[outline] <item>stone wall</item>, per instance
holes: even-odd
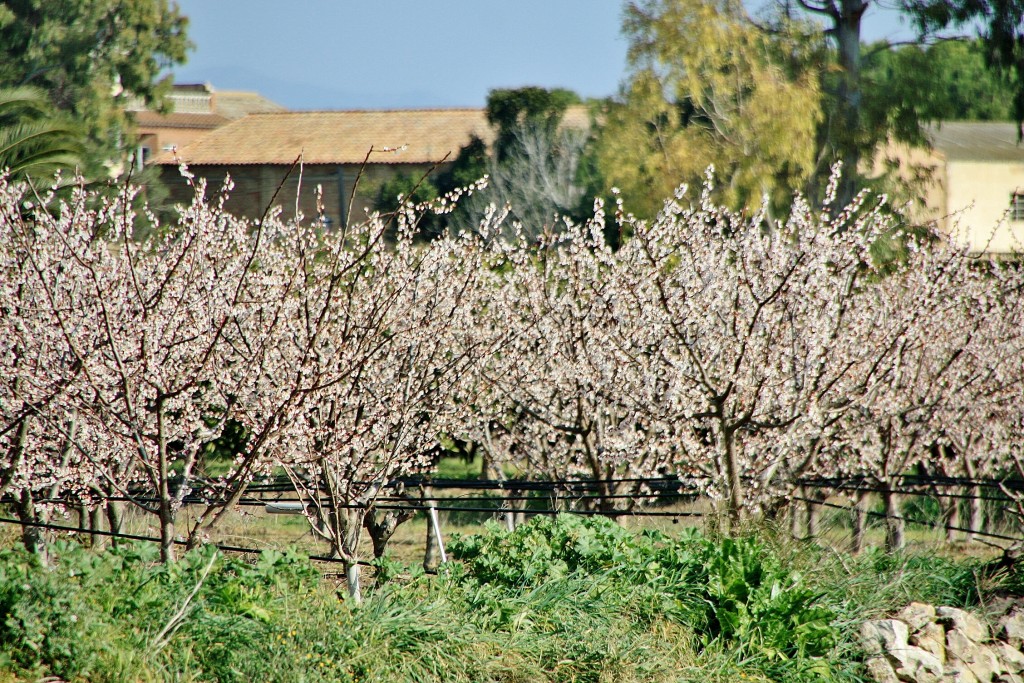
[[[1024,683],[1024,608],[1008,603],[993,616],[991,623],[970,612],[956,608],[912,603],[893,618],[864,622],[860,634],[866,657],[866,666],[871,677],[880,683]]]

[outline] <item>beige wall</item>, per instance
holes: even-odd
[[[402,171],[415,175],[424,173],[429,167],[425,165],[409,165],[369,164],[360,172],[360,165],[306,165],[301,170],[301,191],[299,168],[295,168],[285,181],[287,166],[197,166],[189,169],[197,178],[206,178],[210,189],[207,193],[209,197],[220,188],[226,175],[230,174],[234,187],[225,206],[230,212],[252,219],[260,218],[269,204],[281,207],[283,219],[288,220],[294,218],[296,206],[308,221],[317,216],[315,189],[319,184],[323,191],[324,214],[334,228],[342,224],[342,211],[347,211],[351,221],[361,221],[372,208],[381,182]],[[174,166],[163,165],[162,177],[170,190],[172,201],[179,203],[191,202],[193,193]],[[347,207],[358,175],[358,185],[352,208]]]
[[[946,210],[950,216],[946,228],[959,240],[968,243],[972,251],[986,251],[1000,253],[1024,251],[1024,221],[1009,221],[1007,215],[1012,195],[1015,191],[1024,192],[1024,163],[1012,162],[949,161],[946,168],[947,182]]]

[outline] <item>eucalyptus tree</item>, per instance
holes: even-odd
[[[596,154],[606,182],[621,188],[633,211],[651,217],[680,182],[699,184],[706,165],[715,164],[719,181],[715,197],[734,208],[758,209],[764,195],[770,196],[773,209],[785,208],[795,190],[801,189],[817,166],[815,136],[821,117],[821,96],[818,78],[806,65],[819,57],[822,46],[784,31],[772,36],[754,28],[742,3],[731,0],[647,0],[626,3],[623,30],[630,42],[628,60],[630,71],[621,97],[608,104]]]

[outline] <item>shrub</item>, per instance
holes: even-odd
[[[535,592],[555,581],[586,580],[601,587],[602,600],[609,592],[629,595],[637,616],[649,622],[658,616],[695,626],[704,648],[728,647],[743,656],[762,660],[782,674],[794,670],[828,676],[827,659],[840,640],[834,621],[836,614],[822,602],[823,592],[807,584],[800,573],[790,570],[770,548],[752,536],[712,541],[693,531],[674,539],[655,531],[637,535],[606,519],[564,516],[537,518],[509,533],[492,524],[483,535],[457,538],[451,545],[452,555],[466,562],[466,578],[477,583]],[[477,608],[498,603],[492,593]]]

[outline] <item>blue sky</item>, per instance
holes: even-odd
[[[177,83],[209,82],[221,90],[254,90],[292,109],[482,106],[490,88],[530,85],[571,88],[585,97],[614,95],[624,75],[626,43],[620,34],[622,1],[614,0],[299,0],[285,4],[277,0],[177,0],[182,12],[190,17],[190,38],[196,46],[187,64],[174,70]],[[864,35],[871,40],[907,31],[894,14],[876,10],[868,13]]]

